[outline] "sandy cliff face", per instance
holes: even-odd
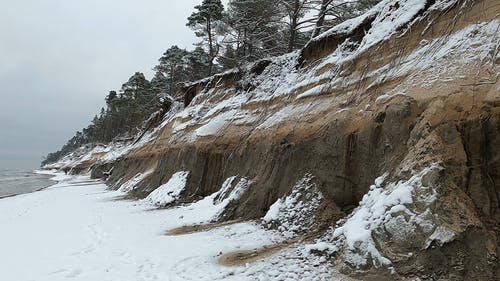
[[[363,16],[341,24],[312,41],[299,52],[258,62],[247,67],[211,77],[186,87],[185,106],[176,105],[137,143],[96,151],[75,169],[84,170],[91,166],[94,176],[109,175],[108,183],[142,199],[181,171],[188,171],[185,187],[173,204],[195,201],[223,189],[234,195],[216,220],[249,219],[263,218],[268,227],[276,228],[293,237],[307,235],[315,237],[302,251],[328,257],[330,262],[348,273],[378,280],[419,277],[423,280],[494,280],[499,273],[500,219],[500,97],[499,73],[500,5],[494,0],[460,1],[446,0],[385,0]]]

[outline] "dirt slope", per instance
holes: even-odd
[[[117,188],[142,174],[130,194],[142,199],[179,171],[190,171],[186,187],[176,204],[193,201],[217,192],[228,178],[248,179],[249,185],[241,196],[229,203],[219,220],[252,219],[264,217],[275,202],[293,193],[294,188],[307,174],[320,194],[321,201],[311,212],[315,222],[300,231],[322,233],[317,240],[335,246],[329,251],[315,251],[328,256],[347,273],[377,280],[419,277],[423,280],[495,280],[500,273],[498,257],[500,253],[500,150],[499,20],[500,6],[496,0],[459,1],[385,0],[366,14],[332,29],[310,43],[299,52],[266,60],[200,81],[186,87],[185,107],[166,114],[162,122],[141,145],[137,145],[112,161],[88,160],[80,170],[91,166],[96,177],[110,174],[108,182]],[[368,232],[367,237],[352,240],[348,228],[361,217],[365,219],[362,225]],[[410,190],[410,196],[399,195],[400,190]],[[387,198],[382,208],[376,204]],[[389,201],[398,194],[397,201]]]

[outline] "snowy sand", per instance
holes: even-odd
[[[238,267],[225,267],[217,264],[217,259],[220,254],[240,250],[251,249],[272,244],[279,239],[275,233],[265,230],[256,223],[241,223],[222,227],[205,232],[176,236],[166,236],[165,232],[174,228],[199,222],[205,220],[203,204],[197,204],[166,210],[153,210],[146,202],[115,200],[124,193],[108,191],[103,183],[82,176],[74,177],[58,175],[59,183],[42,191],[0,200],[0,273],[2,281],[109,280],[124,281],[157,280],[264,280],[269,278],[267,273],[258,279],[259,272],[266,271],[268,266],[264,262]],[[280,272],[276,272],[276,279],[280,279]]]

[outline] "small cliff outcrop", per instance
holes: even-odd
[[[338,267],[345,273],[369,280],[407,280],[418,277],[422,280],[495,280],[500,273],[500,88],[499,81],[500,6],[496,0],[384,0],[364,15],[340,24],[308,43],[301,51],[264,60],[186,85],[184,101],[172,105],[141,138],[131,143],[115,143],[66,158],[50,167],[72,169],[77,172],[91,172],[93,176],[106,178],[111,187],[125,191],[135,198],[145,198],[174,177],[184,175],[185,187],[162,205],[187,203],[211,196],[225,204],[213,221],[261,219],[266,227],[277,229],[291,238],[310,235],[309,243],[304,243],[301,253],[323,255],[330,264]]]

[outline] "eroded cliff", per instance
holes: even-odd
[[[225,203],[213,221],[260,219],[268,227],[279,230],[289,238],[309,237],[296,251],[305,258],[310,254],[325,256],[331,265],[340,267],[346,273],[372,280],[418,278],[422,280],[495,280],[500,273],[498,256],[500,252],[500,87],[498,82],[500,6],[495,0],[458,1],[450,0],[385,0],[361,17],[343,23],[310,42],[299,52],[258,62],[241,69],[236,69],[186,86],[184,104],[174,104],[142,137],[131,144],[113,144],[104,148],[97,148],[72,162],[58,163],[79,172],[90,170],[95,177],[106,177],[111,187],[128,192],[132,197],[145,198],[159,187],[180,176],[185,180],[183,188],[157,202],[158,207],[186,203],[213,196],[214,204]]]

